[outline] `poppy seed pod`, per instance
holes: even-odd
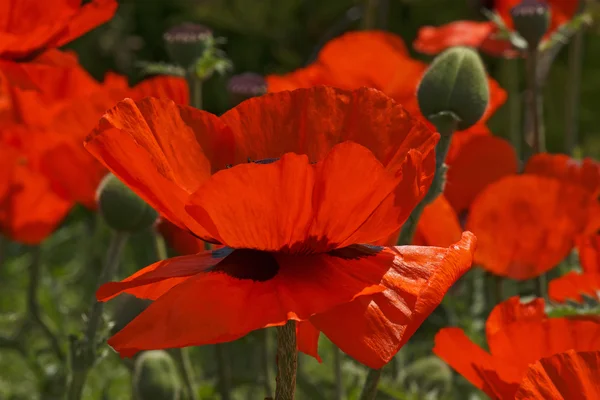
[[[536,48],[548,30],[550,25],[550,10],[545,1],[537,0],[524,0],[519,4],[511,9],[511,15],[515,29],[528,43],[529,48]]]
[[[164,33],[163,38],[165,42],[167,52],[172,61],[186,68],[192,66],[203,54],[205,50],[213,44],[213,34],[212,30],[205,26],[191,23],[184,23],[170,29]]]
[[[148,228],[155,222],[158,215],[156,211],[112,174],[108,174],[99,185],[96,196],[99,210],[107,224],[116,231],[131,232],[139,231]]]
[[[458,130],[464,130],[474,125],[484,116],[489,100],[489,89],[485,70],[482,62],[477,52],[467,47],[455,47],[449,49],[437,56],[424,74],[417,90],[418,103],[422,114],[430,120],[440,113],[452,113],[459,121],[457,126]]]
[[[264,77],[255,73],[246,72],[241,74],[232,76],[229,80],[227,88],[233,103],[237,105],[239,103],[247,99],[265,94],[267,91],[267,84]]]
[[[180,396],[181,388],[174,361],[166,351],[159,350],[143,352],[137,359],[135,364],[133,377],[134,383],[135,398],[141,400],[179,400]]]

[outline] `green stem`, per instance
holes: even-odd
[[[530,140],[533,154],[535,154],[546,151],[545,146],[545,135],[543,123],[543,99],[540,92],[540,83],[538,79],[538,61],[539,53],[537,48],[528,51],[527,56],[527,82],[528,88],[526,110],[527,115],[530,122],[528,127],[527,136]]]
[[[83,390],[87,376],[96,359],[96,343],[98,331],[101,323],[104,307],[104,303],[94,300],[87,318],[87,326],[83,340],[79,344],[74,340],[72,341],[71,360],[71,365],[72,371],[67,394],[67,400],[79,400],[82,398]],[[121,232],[115,232],[110,243],[104,265],[98,280],[98,287],[112,279],[116,274],[121,256],[128,238],[128,234]]]
[[[381,369],[376,370],[374,369],[370,369],[365,381],[365,383],[359,399],[360,400],[371,400],[375,399],[378,391],[377,387],[381,376]]]
[[[188,348],[177,348],[173,350],[173,356],[182,379],[187,393],[190,400],[199,400],[195,388],[195,382],[193,369],[189,354]],[[168,258],[167,246],[163,236],[155,229],[153,229],[153,234],[156,254],[158,260],[164,260]]]
[[[536,295],[541,298],[543,298],[547,301],[548,300],[547,291],[547,279],[546,274],[541,274],[541,275],[537,277],[535,281],[536,283]]]
[[[507,59],[502,60],[502,75],[503,85],[508,94],[507,104],[508,110],[508,116],[507,121],[509,137],[519,160],[523,158],[522,149],[524,141],[522,136],[521,117],[521,101],[519,75],[519,59]]]
[[[334,346],[334,362],[335,384],[335,395],[334,400],[342,400],[346,397],[345,394],[345,388],[344,386],[342,368],[343,354],[340,349]]]
[[[504,278],[491,274],[489,275],[492,287],[493,298],[491,303],[492,309],[496,305],[502,302],[504,298]]]
[[[367,30],[377,29],[377,23],[379,11],[379,0],[364,0],[363,23],[363,29]]]
[[[294,320],[288,320],[285,325],[277,327],[277,371],[275,400],[294,400],[296,384],[297,362],[296,324]]]
[[[191,94],[191,105],[195,108],[202,110],[203,108],[203,102],[202,91],[203,81],[196,74],[193,70],[189,75],[188,80],[188,84],[190,88]]]
[[[219,379],[218,384],[219,391],[221,396],[221,400],[231,400],[230,386],[231,388],[231,373],[229,368],[229,364],[227,354],[227,349],[225,344],[217,344],[213,347],[215,348],[215,352],[217,367],[217,371]]]
[[[259,331],[261,338],[260,349],[261,347],[261,355],[260,359],[262,372],[264,381],[263,384],[264,385],[265,397],[271,397],[272,395],[271,379],[270,358],[270,334],[269,336],[270,331],[269,328],[264,328]]]
[[[565,118],[565,150],[566,154],[573,155],[575,149],[578,144],[578,111],[582,77],[583,53],[583,48],[584,30],[579,30],[574,37],[572,42],[569,47],[568,75],[567,80],[565,110],[566,117]]]

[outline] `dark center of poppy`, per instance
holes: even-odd
[[[279,266],[274,256],[270,253],[262,251],[245,249],[239,249],[234,251],[228,256],[212,268],[212,272],[222,272],[232,277],[239,279],[250,279],[261,282],[271,279],[278,273]]]

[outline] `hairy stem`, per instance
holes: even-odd
[[[295,395],[296,382],[297,364],[296,324],[294,320],[289,320],[285,325],[277,327],[277,371],[275,400],[293,400]]]

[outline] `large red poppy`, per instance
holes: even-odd
[[[537,368],[534,363],[539,361],[543,364],[548,364],[543,358],[573,350],[579,352],[594,351],[600,348],[600,320],[596,318],[582,319],[557,318],[551,319],[544,314],[544,303],[541,298],[527,304],[521,304],[518,297],[513,297],[495,307],[488,319],[486,326],[486,335],[489,352],[485,351],[470,340],[463,331],[457,328],[444,328],[436,335],[434,353],[440,357],[475,386],[482,390],[493,399],[513,399],[518,390],[526,390],[531,387],[527,382],[530,376],[531,368]],[[538,397],[524,397],[528,399],[535,399]],[[570,380],[571,384],[575,384],[576,380]]]
[[[530,366],[515,395],[516,400],[544,400],[548,399],[565,400],[586,400],[600,398],[600,351],[578,352],[571,350],[543,358]]]
[[[511,57],[517,54],[508,40],[503,40],[495,37],[499,31],[493,22],[457,21],[439,27],[427,26],[421,28],[413,45],[417,51],[428,54],[436,54],[454,46],[465,46],[476,47],[492,55],[499,56]],[[572,19],[579,7],[579,0],[545,0],[550,9],[551,21],[546,38],[562,25]],[[510,29],[514,29],[511,13],[511,9],[520,4],[522,0],[494,0],[495,11],[502,19],[506,26]]]
[[[0,13],[3,17],[0,21],[0,59],[20,60],[29,57],[45,50],[62,46],[112,18],[117,8],[117,0],[94,0],[82,6],[82,0],[3,0],[0,6]]]
[[[103,301],[123,292],[157,301],[108,342],[125,357],[143,349],[177,347],[231,341],[262,327],[281,325],[290,319],[310,322],[308,334],[299,331],[300,349],[314,354],[313,339],[320,330],[345,351],[367,365],[378,368],[392,356],[437,305],[448,288],[470,265],[476,239],[466,232],[460,242],[445,249],[413,247],[388,248],[362,245],[380,240],[398,229],[424,194],[433,173],[433,165],[422,160],[432,154],[438,136],[380,92],[363,88],[352,92],[323,87],[267,95],[244,102],[221,117],[168,101],[146,99],[136,103],[128,99],[106,114],[86,142],[87,149],[164,216],[203,239],[228,246],[220,250],[170,259],[151,265],[123,281],[104,285],[96,295]]]
[[[476,262],[488,271],[496,275],[522,280],[533,278],[557,266],[569,253],[574,246],[575,239],[580,235],[591,234],[600,228],[600,205],[592,194],[580,186],[556,179],[533,175],[516,175],[503,178],[487,186],[477,197],[472,204],[466,226],[479,238],[479,244],[475,258]]]
[[[416,115],[421,116],[416,97],[417,87],[427,67],[426,63],[411,58],[401,37],[388,32],[378,31],[358,31],[347,33],[328,42],[319,53],[317,60],[307,67],[282,76],[271,75],[266,77],[268,92],[275,92],[322,85],[327,85],[347,89],[353,89],[361,87],[371,87],[382,91]],[[483,125],[506,100],[506,93],[493,79],[489,78],[490,102],[485,115],[477,125]],[[477,126],[469,129],[482,129]]]

